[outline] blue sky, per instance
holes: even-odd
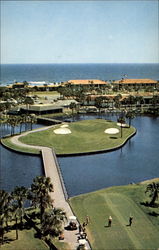
[[[111,1],[1,1],[1,62],[4,63],[159,63],[158,32],[158,1],[153,0],[139,1],[132,0],[126,1]]]

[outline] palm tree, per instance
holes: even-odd
[[[23,115],[21,116],[19,116],[18,118],[19,130],[20,135],[22,131],[22,127],[24,120]]]
[[[135,113],[131,110],[129,110],[128,112],[127,110],[126,117],[127,118],[129,119],[129,127],[130,129],[132,119],[135,117]]]
[[[121,139],[123,135],[123,125],[125,122],[125,116],[124,118],[123,113],[118,119],[117,121],[120,123],[121,133]]]
[[[1,207],[0,212],[0,233],[2,240],[2,245],[4,241],[4,221],[6,224],[6,229],[8,229],[8,221],[11,217],[11,209],[10,205],[11,197],[9,193],[3,190],[0,190],[0,209]]]
[[[28,117],[28,121],[30,124],[31,125],[30,128],[32,131],[32,126],[36,121],[36,115],[34,114],[30,114]]]
[[[119,94],[114,97],[115,107],[120,109],[122,96],[123,95]]]
[[[72,111],[72,117],[74,117],[74,111],[76,107],[76,103],[72,102],[71,102],[69,106],[69,107]]]
[[[103,97],[101,96],[97,97],[95,99],[95,107],[99,109],[99,114],[102,107],[103,101]]]
[[[11,136],[14,135],[14,131],[17,124],[18,120],[16,116],[12,117],[14,116],[9,116],[8,120],[7,118],[7,123],[10,125],[11,129]]]
[[[43,236],[47,236],[48,235],[54,237],[59,236],[62,232],[62,223],[67,219],[66,214],[62,209],[58,208],[53,208],[53,209],[46,213],[44,213],[43,218],[42,226],[41,228]]]
[[[144,97],[142,96],[136,96],[135,99],[136,105],[140,105],[144,104]]]
[[[33,99],[29,96],[26,96],[26,97],[24,101],[25,105],[26,103],[26,108],[29,109],[29,106],[33,104],[34,104],[34,103]]]
[[[14,204],[13,202],[12,207],[12,213],[15,218],[15,222],[16,236],[16,240],[18,240],[18,223],[19,213],[19,209],[18,204]]]
[[[24,207],[24,203],[27,199],[28,191],[28,189],[23,186],[19,187],[17,187],[17,185],[11,194],[13,198],[13,202],[11,203],[13,203],[14,211],[16,211],[15,214],[16,219],[18,214],[20,217],[21,225],[22,227],[23,221],[22,222],[25,210]]]
[[[151,200],[149,204],[150,206],[154,206],[155,202],[158,198],[159,188],[159,183],[152,182],[154,183],[151,183],[147,185],[145,193],[149,192],[150,194],[149,195],[151,198]]]
[[[127,105],[128,103],[131,107],[132,109],[132,105],[135,104],[135,97],[131,95],[130,95],[126,98],[127,100]]]
[[[52,201],[50,197],[49,192],[53,192],[53,183],[52,185],[50,177],[38,176],[40,177],[36,177],[33,181],[33,184],[31,186],[31,190],[33,194],[34,202],[39,205],[40,209],[40,213],[41,223],[42,223],[43,214],[44,214],[46,208],[52,206]]]
[[[153,95],[152,100],[151,100],[154,110],[156,108],[156,104],[159,103],[159,96],[157,95]]]

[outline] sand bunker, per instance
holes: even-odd
[[[127,124],[123,123],[125,124],[117,123],[117,125],[121,127],[122,126],[123,127],[127,127]]]
[[[110,129],[106,129],[104,132],[108,134],[115,134],[119,133],[119,129],[115,128],[108,128]]]
[[[70,134],[71,132],[71,130],[67,128],[58,128],[60,129],[55,129],[54,132],[56,134]]]
[[[65,128],[69,126],[68,124],[65,124],[60,126],[61,128]]]

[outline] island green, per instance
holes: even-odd
[[[28,135],[20,137],[19,140],[23,143],[31,145],[44,146],[48,147],[53,148],[58,155],[63,154],[76,154],[94,152],[114,149],[120,146],[125,143],[128,138],[132,136],[136,132],[135,128],[131,127],[126,127],[122,128],[122,137],[121,134],[121,130],[120,126],[118,126],[116,122],[103,120],[104,119],[97,119],[93,120],[85,120],[77,122],[68,123],[68,128],[72,132],[69,134],[55,134],[55,129],[61,128],[61,124],[50,128],[46,130],[30,133]],[[106,134],[104,131],[109,128],[115,128],[119,129],[119,133],[115,134]]]

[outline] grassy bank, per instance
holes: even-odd
[[[41,240],[37,238],[35,238],[36,231],[33,229],[25,229],[23,230],[19,230],[18,235],[19,235],[19,239],[17,241],[15,238],[15,230],[12,230],[5,234],[4,244],[2,246],[1,244],[1,249],[4,250],[28,250],[47,250],[48,248],[48,246]]]
[[[10,139],[11,138],[5,138],[1,139],[2,146],[3,145],[8,148],[21,153],[37,154],[40,154],[40,151],[37,149],[30,148],[26,147],[17,146],[17,145],[12,143]]]
[[[100,119],[90,120],[71,123],[68,124],[72,134],[55,134],[54,131],[55,128],[51,128],[47,130],[39,132],[29,134],[20,138],[20,141],[27,144],[34,145],[45,146],[49,147],[54,148],[57,154],[68,154],[86,152],[90,152],[104,150],[108,150],[121,145],[135,132],[135,128],[131,127],[122,129],[123,133],[122,139],[121,137],[120,128],[116,123],[117,122],[108,121]],[[119,129],[119,133],[114,135],[104,133],[105,129],[114,127]],[[61,124],[55,127],[60,128]]]
[[[141,184],[139,185],[130,185],[126,186],[114,187],[109,188],[95,192],[71,198],[70,203],[74,211],[81,223],[83,223],[88,214],[90,218],[90,222],[86,229],[92,248],[93,249],[157,249],[159,245],[159,207],[153,208],[143,205],[144,201],[149,201],[149,197],[145,195],[146,184]],[[111,227],[107,227],[108,223],[108,217],[111,215],[113,219]],[[133,217],[133,221],[132,226],[128,226],[130,213]]]

